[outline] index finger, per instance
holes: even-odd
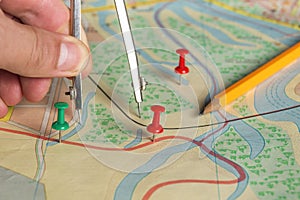
[[[16,17],[20,19],[23,23],[45,29],[51,31],[58,31],[62,33],[68,34],[69,28],[69,10],[65,5],[62,0],[0,0],[0,8],[7,13]]]

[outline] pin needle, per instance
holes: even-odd
[[[179,73],[179,83],[181,86],[182,82],[182,74],[186,74],[189,73],[189,69],[185,64],[185,55],[189,53],[189,51],[185,49],[178,49],[177,48],[176,53],[179,54],[179,63],[177,67],[176,66],[175,71],[178,75]]]
[[[141,103],[139,102],[137,103],[138,109],[138,117],[141,118],[141,110],[140,112],[141,107]]]
[[[61,140],[62,137],[61,132],[63,131],[59,130],[59,143],[61,143],[62,139]]]

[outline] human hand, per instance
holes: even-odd
[[[13,106],[20,102],[23,96],[30,101],[36,102],[41,100],[48,92],[51,82],[51,77],[69,77],[76,76],[79,72],[88,58],[89,54],[88,48],[85,44],[69,35],[69,10],[61,0],[0,0],[0,47],[1,51],[0,58],[0,118],[5,116],[8,110],[7,106]],[[87,74],[91,67],[90,64],[82,73]],[[19,22],[12,18],[18,18]]]

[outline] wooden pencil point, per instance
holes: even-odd
[[[211,112],[219,110],[221,108],[221,104],[220,106],[219,101],[215,100],[213,101],[206,106],[203,111],[203,114],[207,114]]]

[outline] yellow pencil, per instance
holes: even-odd
[[[229,104],[243,94],[250,90],[270,77],[278,72],[282,69],[290,64],[300,57],[300,42],[299,42],[274,58],[243,78],[215,96],[213,100],[209,105],[204,108],[204,113],[208,113],[219,109]]]

